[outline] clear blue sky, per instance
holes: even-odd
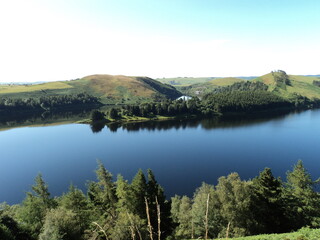
[[[320,1],[316,0],[159,0],[31,0],[13,0],[0,2],[0,28],[2,32],[0,42],[0,65],[0,81],[39,81],[69,79],[97,73],[132,75],[146,75],[152,77],[261,75],[276,69],[282,69],[292,74],[319,74],[318,59],[320,52]]]

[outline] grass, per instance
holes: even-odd
[[[69,83],[63,82],[52,82],[48,83],[39,84],[31,85],[0,85],[0,94],[16,93],[31,92],[43,91],[57,89],[68,89],[73,87],[68,84]]]
[[[122,76],[104,75],[91,75],[93,76],[88,76],[82,79],[88,80],[87,86],[94,90],[96,92],[100,93],[104,97],[109,97],[120,98],[123,96],[129,98],[134,96],[147,97],[151,97],[154,92],[152,89],[147,87],[135,78],[133,77]]]
[[[132,77],[117,75],[119,76],[107,75],[92,75],[80,79],[69,81],[52,82],[40,84],[28,85],[0,85],[0,97],[21,98],[39,98],[43,96],[54,95],[66,95],[71,94],[86,93],[93,96],[101,98],[102,103],[109,104],[129,104],[147,102],[156,94],[165,95],[178,92],[172,87],[153,80],[141,77]]]
[[[233,84],[237,82],[244,82],[245,80],[237,78],[230,77],[228,78],[219,78],[212,80],[207,83],[209,83],[216,86],[228,86]]]
[[[177,78],[163,78],[155,79],[163,83],[168,84],[175,86],[189,86],[194,84],[203,83],[210,81],[215,78],[211,77],[200,77],[196,78],[190,77],[179,77]]]
[[[261,235],[245,237],[233,238],[229,238],[229,240],[319,240],[320,238],[320,229],[312,229],[304,228],[296,232],[291,233],[277,234]],[[226,238],[220,238],[218,239],[214,239],[217,240],[223,240]]]
[[[275,91],[275,92],[283,97],[287,98],[291,98],[294,94],[298,94],[306,97],[311,99],[316,98],[320,98],[320,87],[317,87],[312,84],[314,80],[320,80],[319,77],[315,76],[307,76],[289,75],[290,83],[291,81],[291,86],[287,85],[285,90],[278,87],[276,87],[276,83],[274,78],[271,73],[264,75],[253,80],[254,81],[260,81],[268,85],[269,87],[268,91]]]
[[[237,82],[242,82],[247,80],[236,78],[229,77],[231,78],[218,78],[208,81],[204,83],[199,83],[189,86],[187,90],[184,89],[179,86],[179,87],[176,88],[180,90],[186,95],[192,95],[190,96],[196,95],[201,97],[202,96],[213,91],[215,88],[228,86],[233,84]]]

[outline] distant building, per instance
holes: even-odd
[[[182,96],[178,98],[175,100],[180,100],[181,99],[185,101],[189,100],[193,97],[187,96]]]

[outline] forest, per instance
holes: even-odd
[[[175,196],[169,199],[165,196],[164,190],[157,181],[153,172],[149,168],[147,175],[140,169],[130,183],[119,174],[114,182],[111,174],[100,161],[96,170],[97,181],[87,181],[85,193],[74,185],[70,185],[69,190],[61,196],[51,197],[47,184],[41,174],[37,176],[30,192],[26,193],[25,199],[19,204],[9,205],[3,202],[0,206],[0,239],[13,240],[66,240],[147,239],[204,239],[246,236],[267,233],[280,233],[293,231],[304,227],[319,228],[320,222],[320,194],[315,190],[319,180],[314,181],[300,159],[291,171],[287,172],[285,181],[274,177],[270,168],[265,168],[257,177],[247,180],[242,180],[236,172],[219,178],[216,185],[205,183],[195,190],[193,196]]]
[[[14,112],[25,111],[29,112],[36,111],[40,111],[42,112],[47,111],[64,108],[84,108],[88,106],[97,106],[101,105],[98,98],[89,95],[84,93],[79,94],[63,95],[58,95],[48,96],[37,98],[23,98],[25,99],[17,98],[0,98],[0,113],[5,113],[5,114]]]
[[[289,100],[281,97],[271,92],[265,91],[264,84],[262,83],[239,83],[223,88],[216,92],[207,94],[201,99],[194,97],[186,101],[181,99],[175,100],[168,100],[156,102],[143,103],[138,105],[124,105],[117,107],[111,107],[105,115],[110,120],[115,120],[124,119],[127,117],[136,117],[152,118],[156,119],[158,116],[173,117],[181,117],[185,118],[199,116],[215,116],[233,113],[243,114],[268,111],[273,110],[304,109],[319,107],[320,105],[320,99],[315,99],[311,100],[305,97],[298,95]],[[99,118],[93,115],[92,120],[101,120],[105,118],[100,113]]]

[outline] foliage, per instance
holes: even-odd
[[[102,112],[98,110],[93,110],[91,114],[91,119],[93,122],[100,121],[105,119],[105,114]]]
[[[256,234],[289,232],[306,226],[319,227],[320,219],[319,195],[315,187],[318,181],[314,181],[303,165],[302,161],[298,161],[293,170],[288,172],[286,183],[274,177],[271,170],[267,167],[255,179],[246,181],[242,180],[237,173],[232,173],[227,176],[220,177],[216,186],[204,183],[197,189],[192,198],[176,196],[169,201],[165,197],[163,189],[157,181],[153,172],[149,168],[146,180],[143,170],[139,171],[130,183],[119,174],[115,183],[111,174],[100,161],[96,172],[97,180],[88,183],[87,196],[82,191],[71,185],[68,192],[57,198],[51,199],[47,185],[40,174],[36,178],[31,192],[27,193],[26,197],[21,205],[11,206],[4,204],[0,205],[0,239],[17,240],[32,240],[36,239],[45,240],[70,240],[77,239],[81,240],[132,239],[149,239],[146,209],[148,205],[152,233],[155,240],[161,235],[160,239],[187,239],[204,238],[207,233],[209,238],[240,237],[236,239],[254,240],[263,239],[315,239],[317,230],[303,229],[297,233],[277,235],[259,235],[246,238],[241,237]],[[160,212],[160,222],[157,221]]]
[[[264,91],[236,91],[232,92],[227,92],[215,94],[209,94],[204,97],[203,100],[205,102],[204,105],[214,109],[219,112],[246,112],[259,111],[268,109],[281,108],[291,107],[293,105],[289,101],[282,98],[272,93]]]
[[[87,94],[81,93],[82,94],[70,95],[66,95],[48,96],[37,98],[23,98],[25,99],[17,98],[0,98],[0,112],[19,111],[17,110],[30,111],[49,111],[55,109],[70,107],[84,107],[90,105],[96,105],[100,104],[98,98],[91,96]]]
[[[63,208],[58,208],[49,210],[46,215],[45,220],[41,234],[39,236],[39,240],[81,240],[82,238],[81,223],[80,219],[76,217],[76,214],[72,210],[68,210]]]

